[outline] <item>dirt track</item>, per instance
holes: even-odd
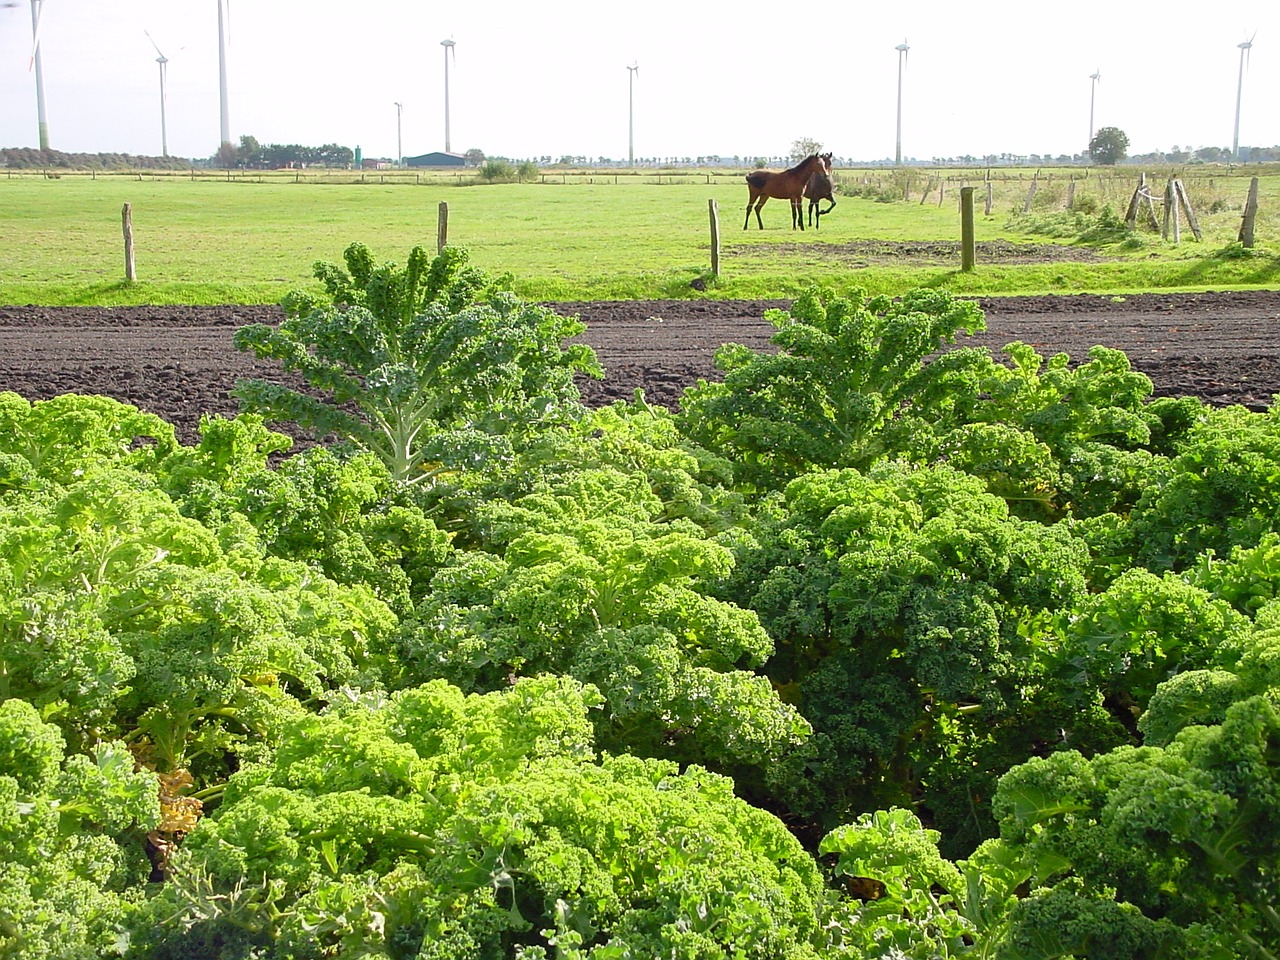
[[[277,377],[278,369],[237,351],[231,343],[235,328],[250,322],[274,322],[280,315],[277,307],[0,308],[0,387],[38,401],[66,392],[101,393],[156,413],[174,424],[185,442],[192,442],[201,413],[234,414],[237,408],[227,392],[240,377]],[[1090,346],[1100,344],[1123,350],[1136,368],[1153,379],[1156,395],[1195,395],[1215,404],[1239,403],[1262,410],[1280,390],[1280,291],[1192,294],[1148,294],[1118,298],[1089,295],[981,299],[988,330],[963,342],[998,349],[1015,339],[1027,342],[1045,356],[1065,351],[1075,360],[1084,359]],[[762,317],[768,307],[787,307],[788,301],[689,301],[679,300],[555,304],[561,312],[579,314],[588,326],[584,338],[596,351],[607,372],[606,381],[582,383],[584,399],[592,406],[629,396],[642,387],[649,401],[674,408],[685,385],[716,376],[712,357],[719,344],[732,341],[764,350],[774,329]]]

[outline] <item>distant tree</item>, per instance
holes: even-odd
[[[1098,129],[1089,145],[1089,152],[1094,162],[1105,165],[1113,165],[1126,157],[1129,144],[1129,139],[1123,131],[1116,127],[1109,126]]]
[[[239,166],[248,168],[264,166],[264,156],[262,148],[256,138],[250,135],[241,135],[240,144],[236,153],[236,161]]]
[[[238,151],[235,145],[228,142],[224,142],[218,148],[213,158],[214,163],[218,168],[230,169],[236,166],[238,161]]]
[[[477,167],[484,163],[486,159],[486,154],[478,148],[471,148],[466,151],[464,155],[464,159],[467,166],[472,166]]]
[[[532,160],[524,160],[518,165],[517,172],[517,179],[522,182],[536,180],[539,175],[539,169],[537,164]]]
[[[1198,148],[1194,153],[1194,159],[1204,162],[1212,162],[1230,160],[1231,156],[1231,151],[1227,148],[1221,148],[1210,146]]]
[[[354,162],[354,154],[351,148],[331,142],[316,149],[316,161],[324,166],[343,167]]]
[[[790,159],[793,163],[798,162],[811,155],[816,154],[821,152],[823,146],[821,142],[810,138],[800,138],[792,142],[790,153]]]

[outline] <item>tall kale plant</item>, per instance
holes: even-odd
[[[421,246],[413,249],[404,268],[392,262],[376,266],[366,245],[354,242],[344,253],[346,269],[320,261],[314,273],[325,285],[328,300],[309,294],[292,294],[284,300],[285,318],[278,326],[254,324],[239,328],[234,337],[237,348],[276,362],[308,383],[309,391],[261,379],[240,380],[234,392],[244,408],[276,421],[294,421],[319,437],[336,436],[382,458],[397,483],[416,484],[509,454],[512,446],[541,427],[566,421],[580,408],[574,374],[603,375],[593,351],[583,344],[563,345],[585,329],[582,323],[493,288],[486,276],[468,265],[465,250],[448,247],[431,260]]]

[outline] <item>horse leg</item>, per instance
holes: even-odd
[[[754,207],[756,219],[758,223],[759,229],[763,230],[763,225],[760,212],[768,197],[767,195],[761,195],[756,202]],[[750,209],[748,212],[748,223],[749,221]]]
[[[793,226],[793,231],[798,226],[801,231],[805,230],[804,217],[801,198],[797,197],[791,199]]]

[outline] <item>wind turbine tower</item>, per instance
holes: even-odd
[[[902,162],[902,105],[903,71],[909,49],[908,43],[904,37],[904,42],[895,48],[899,53],[897,103],[897,115],[895,164],[900,166]]]
[[[634,63],[627,67],[629,74],[629,166],[634,168],[635,164],[634,157],[634,98],[633,94],[634,86],[634,80],[638,74],[638,63]]]
[[[224,21],[223,0],[216,0],[218,12],[219,89],[220,99],[220,144],[229,145],[231,141],[229,115],[226,52],[226,37]],[[227,18],[229,19],[229,4]]]
[[[1239,136],[1241,104],[1244,74],[1247,60],[1249,56],[1254,35],[1247,40],[1237,45],[1240,50],[1240,61],[1233,140],[1232,159],[1238,162],[1239,158]]]
[[[446,153],[451,152],[450,129],[449,82],[449,62],[451,53],[456,61],[455,40],[447,39],[440,42],[444,49],[444,109],[445,131],[445,144],[444,149]]]
[[[1091,87],[1090,116],[1089,114],[1089,138],[1087,142],[1086,152],[1091,151],[1091,147],[1094,134],[1094,109],[1096,97],[1096,90],[1097,84],[1100,79],[1100,67],[1095,73],[1089,76],[1092,82]]]
[[[167,148],[166,101],[166,73],[168,60],[163,54],[154,40],[147,31],[144,31],[158,54],[156,61],[159,66],[160,88],[160,108],[162,143],[162,156],[167,158],[169,156]]]
[[[49,140],[40,43],[40,25],[43,6],[43,0],[31,0],[33,32],[33,43],[31,61],[28,69],[34,69],[36,87],[39,149],[43,151],[49,150]]]
[[[402,112],[403,104],[400,102],[394,102],[397,112],[397,153],[396,164],[400,167],[403,163],[403,153],[401,132],[402,130]]]

